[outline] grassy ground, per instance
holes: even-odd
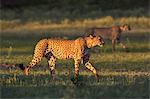
[[[88,99],[95,98],[149,98],[149,79],[150,75],[149,70],[150,67],[149,62],[150,57],[149,52],[149,32],[144,32],[139,33],[137,32],[132,32],[124,35],[124,41],[128,46],[131,52],[127,53],[119,46],[117,46],[117,52],[113,53],[111,51],[111,45],[109,41],[103,48],[96,47],[91,49],[91,56],[90,60],[97,69],[100,76],[99,82],[97,82],[90,71],[86,70],[86,68],[81,64],[80,69],[79,83],[75,86],[70,80],[73,76],[73,61],[71,60],[65,61],[67,60],[58,60],[57,62],[56,73],[57,79],[53,80],[50,75],[50,73],[47,66],[46,59],[45,59],[35,67],[31,71],[30,75],[27,77],[23,75],[21,70],[16,66],[9,67],[5,66],[0,66],[0,78],[1,94],[1,98],[42,98],[40,97],[49,98],[90,98]],[[82,30],[68,29],[70,30],[64,29],[64,31],[60,30],[51,30],[53,31],[48,30],[44,33],[39,33],[39,30],[30,31],[8,32],[1,32],[1,45],[0,43],[1,51],[0,62],[1,64],[5,63],[10,64],[17,64],[22,63],[27,66],[32,58],[34,47],[37,41],[42,38],[49,37],[54,38],[56,37],[68,39],[74,39],[82,35]]]

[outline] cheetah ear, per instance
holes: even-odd
[[[88,36],[91,38],[93,38],[93,36],[91,35]]]
[[[128,26],[128,24],[123,24],[122,27]]]
[[[98,39],[101,39],[100,35],[99,37],[98,35]]]

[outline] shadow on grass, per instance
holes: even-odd
[[[98,83],[94,78],[95,77],[87,76],[79,76],[79,80],[78,85],[75,85],[71,82],[70,77],[63,75],[59,76],[59,79],[55,80],[51,79],[49,75],[31,75],[27,77],[20,75],[14,77],[14,75],[1,75],[0,80],[1,78],[1,98],[84,98],[88,99],[103,98],[140,98],[140,99],[149,97],[149,92],[148,90],[149,86],[149,82],[148,77],[136,77],[130,78],[123,76],[100,76],[100,79]],[[11,80],[8,82],[6,81]]]

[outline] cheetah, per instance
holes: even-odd
[[[111,40],[112,44],[112,52],[116,51],[115,50],[115,44],[117,43],[121,45],[126,52],[130,51],[129,50],[126,46],[127,45],[123,44],[121,40],[121,36],[122,32],[125,32],[131,30],[130,26],[127,24],[123,24],[125,25],[111,26],[113,27],[103,28],[91,28],[84,30],[86,31],[84,35],[87,36],[91,33],[93,33],[91,34],[97,36],[101,36],[105,39],[107,39]]]
[[[73,59],[74,61],[74,78],[77,79],[79,74],[79,66],[81,62],[81,60],[83,60],[83,64],[87,67],[86,68],[93,72],[97,80],[98,76],[97,72],[95,68],[89,61],[90,53],[89,55],[88,49],[93,47],[98,46],[102,47],[104,45],[104,41],[103,41],[102,37],[98,36],[93,36],[91,35],[87,37],[80,37],[74,40],[55,39],[43,39],[38,42],[36,46],[34,51],[34,55],[32,60],[27,67],[21,66],[20,67],[24,72],[25,75],[29,75],[29,72],[30,68],[31,68],[41,61],[44,56],[48,61],[48,65],[50,69],[50,72],[53,78],[55,78],[55,71],[56,63],[56,59]]]

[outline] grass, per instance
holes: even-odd
[[[144,75],[137,75],[133,76],[129,75],[101,75],[100,78],[99,82],[96,81],[93,77],[93,76],[81,74],[79,77],[79,81],[77,85],[73,84],[70,79],[71,79],[70,75],[64,74],[57,74],[57,80],[53,80],[49,74],[48,71],[37,72],[33,72],[29,75],[31,76],[26,77],[21,74],[18,75],[18,73],[13,71],[13,73],[8,72],[0,75],[1,83],[1,90],[2,98],[29,98],[39,98],[43,97],[48,98],[89,98],[87,99],[96,98],[126,98],[147,98],[149,97],[148,88],[149,84],[148,83],[148,76]],[[108,71],[106,74],[109,73]]]
[[[126,54],[120,46],[117,46],[117,52],[113,53],[111,51],[111,45],[108,41],[103,48],[95,47],[90,50],[91,54],[91,58],[90,59],[93,64],[97,69],[100,76],[98,83],[90,71],[88,71],[81,63],[80,70],[79,83],[75,86],[70,79],[73,77],[74,72],[73,61],[71,60],[58,60],[57,62],[56,73],[57,79],[53,80],[48,69],[46,59],[45,59],[32,69],[29,76],[24,76],[21,70],[16,66],[0,66],[0,78],[1,94],[1,98],[62,98],[84,98],[88,99],[95,98],[141,98],[149,98],[149,79],[150,75],[149,70],[150,67],[149,62],[150,57],[149,54],[149,32],[141,32],[139,33],[134,31],[130,33],[124,34],[124,42],[129,46],[130,52]],[[44,35],[40,33],[36,28],[33,32],[28,30],[26,31],[1,31],[1,39],[0,50],[1,54],[0,59],[0,64],[6,63],[9,64],[16,64],[23,63],[26,67],[30,61],[31,61],[35,44],[38,40],[47,37],[56,38],[74,39],[82,35],[83,29],[79,30],[73,29],[61,29],[51,31],[47,30]]]
[[[103,17],[95,19],[90,19],[76,20],[72,21],[68,19],[65,19],[59,23],[52,22],[47,20],[43,21],[28,21],[24,23],[20,21],[18,23],[18,20],[6,21],[8,20],[0,20],[1,29],[4,31],[11,31],[15,30],[19,31],[24,29],[25,30],[45,29],[63,29],[63,30],[67,28],[82,28],[97,27],[106,26],[110,26],[118,24],[129,24],[133,27],[131,28],[149,28],[150,26],[150,18],[148,17],[143,16],[141,17],[128,17],[114,18],[110,16],[105,16],[107,17]]]

